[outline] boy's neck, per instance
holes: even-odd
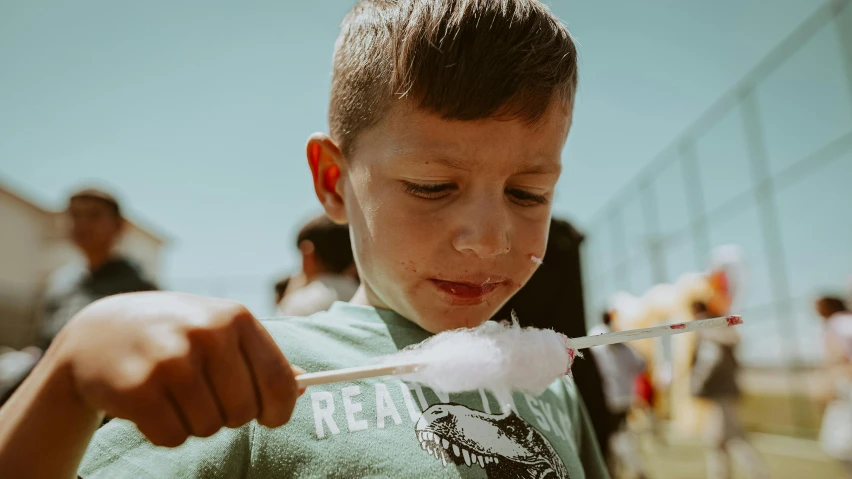
[[[370,306],[375,306],[369,299],[366,286],[362,283],[358,288],[353,296],[348,303],[359,305]]]

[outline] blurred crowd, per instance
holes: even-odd
[[[681,344],[675,344],[671,360],[661,360],[659,340],[594,347],[571,371],[583,397],[601,447],[614,477],[651,478],[637,434],[645,434],[664,448],[667,440],[661,417],[675,420],[690,402],[693,419],[699,410],[707,445],[707,475],[711,478],[731,478],[733,457],[752,478],[768,478],[767,465],[749,441],[737,411],[742,392],[738,380],[741,367],[736,355],[741,339],[736,328],[722,328],[689,335]],[[108,295],[157,289],[157,285],[145,278],[133,261],[115,250],[124,225],[121,206],[113,195],[91,187],[74,193],[68,200],[69,238],[86,261],[84,265],[67,265],[53,274],[45,289],[39,312],[39,331],[37,343],[16,351],[0,344],[0,405],[8,398],[42,356],[60,330],[85,306]],[[493,319],[502,321],[515,312],[523,325],[554,329],[571,337],[600,334],[649,325],[627,306],[623,297],[604,309],[600,323],[587,332],[585,321],[569,319],[586,317],[581,278],[580,245],[584,238],[569,222],[553,219],[545,259],[533,277]],[[306,316],[328,309],[335,301],[349,301],[358,290],[359,280],[347,226],[334,223],[323,215],[306,222],[293,242],[302,263],[297,271],[274,284],[275,309],[279,316]],[[852,478],[852,312],[842,295],[822,296],[814,302],[815,313],[824,320],[826,363],[834,387],[826,404],[820,440],[825,452],[843,463]],[[655,322],[699,320],[731,314],[739,279],[732,265],[711,265],[708,271],[691,276],[685,289],[659,285],[653,290]],[[686,308],[677,313],[673,303],[686,300]],[[661,290],[666,292],[669,306],[660,306]]]
[[[743,391],[740,385],[741,365],[738,359],[741,337],[737,328],[707,329],[671,339],[669,359],[663,359],[661,339],[593,347],[592,353],[601,372],[606,404],[613,419],[608,448],[613,477],[648,477],[636,431],[647,431],[659,445],[665,445],[665,438],[660,432],[657,416],[664,413],[672,426],[702,434],[706,443],[706,478],[732,478],[736,469],[751,478],[770,478],[768,465],[749,440],[739,411]],[[719,249],[721,253],[704,273],[684,275],[675,285],[657,284],[640,299],[618,292],[600,324],[589,332],[595,334],[647,326],[657,323],[699,320],[736,314],[734,307],[744,283],[741,260],[734,247]],[[840,462],[848,475],[852,478],[852,315],[842,295],[818,297],[814,303],[814,313],[824,321],[825,376],[829,378],[830,389],[819,409],[824,410],[819,433],[819,443],[824,453]]]

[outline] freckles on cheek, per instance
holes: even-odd
[[[417,273],[418,271],[416,264],[412,261],[408,260],[409,261],[400,261],[399,263],[402,268],[407,271],[413,273]]]

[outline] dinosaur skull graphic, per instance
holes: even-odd
[[[561,459],[545,437],[524,420],[513,413],[506,415],[493,415],[470,409],[460,404],[436,404],[423,412],[415,427],[415,432],[423,450],[441,461],[445,467],[450,463],[458,465],[464,464],[469,467],[476,466],[484,468],[489,478],[561,479],[569,477]]]

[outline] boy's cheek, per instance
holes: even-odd
[[[442,234],[446,235],[445,216],[432,212],[427,213],[407,206],[408,199],[396,197],[385,203],[386,207],[379,211],[377,220],[381,221],[381,234],[396,241],[404,242],[412,250],[415,244],[437,240]]]

